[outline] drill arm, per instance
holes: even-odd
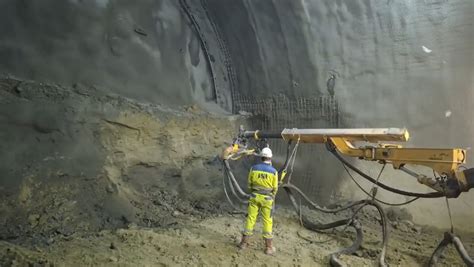
[[[407,129],[391,128],[349,129],[294,129],[285,129],[280,132],[250,131],[241,131],[238,137],[246,139],[282,139],[286,141],[297,141],[301,143],[324,143],[330,145],[340,153],[346,156],[355,157],[363,160],[374,161],[385,164],[391,164],[395,169],[399,169],[417,178],[418,182],[428,186],[437,191],[445,193],[449,197],[456,197],[462,192],[467,192],[470,188],[474,187],[474,168],[459,171],[459,167],[466,162],[466,153],[465,149],[453,148],[442,149],[438,148],[405,148],[398,144],[391,144],[379,143],[388,141],[395,142],[406,142],[410,138]],[[438,179],[434,179],[414,172],[408,169],[405,165],[418,165],[430,168],[439,175]],[[363,141],[377,145],[368,145],[356,147],[355,143]]]

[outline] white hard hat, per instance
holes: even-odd
[[[262,157],[268,158],[272,158],[272,150],[270,148],[266,147],[262,149],[260,155]]]

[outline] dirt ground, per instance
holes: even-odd
[[[351,242],[352,233],[337,232],[324,234],[308,231],[300,226],[296,217],[286,207],[277,210],[275,229],[275,245],[278,252],[273,256],[268,256],[263,253],[263,243],[257,232],[252,238],[250,247],[242,251],[236,247],[240,237],[240,233],[244,216],[227,214],[212,215],[204,219],[191,215],[178,212],[173,213],[176,223],[169,227],[140,227],[134,224],[122,229],[105,230],[94,233],[74,233],[69,236],[57,235],[49,244],[23,246],[4,241],[0,242],[0,256],[2,266],[152,266],[322,266],[328,266],[328,255],[343,246],[348,246]],[[408,221],[399,221],[391,224],[398,225],[397,229],[392,228],[387,258],[389,266],[424,266],[442,234],[441,230],[427,227],[417,226]],[[365,240],[361,250],[354,255],[341,257],[342,261],[349,266],[376,266],[376,258],[380,250],[380,233],[373,220],[369,221],[370,214],[363,214]],[[464,266],[451,246],[446,252],[439,266]],[[463,234],[465,244],[471,252],[474,248],[474,235]]]

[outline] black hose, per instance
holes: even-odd
[[[294,208],[298,213],[298,206],[295,198],[291,191],[292,189],[299,193],[301,197],[311,205],[315,209],[322,212],[327,213],[336,213],[350,208],[359,205],[369,205],[375,207],[379,213],[381,217],[382,231],[382,250],[379,257],[379,266],[386,266],[385,259],[386,248],[388,243],[388,238],[387,221],[385,213],[382,208],[379,204],[372,200],[361,200],[350,203],[340,208],[336,209],[325,209],[320,207],[309,199],[299,188],[291,184],[285,184],[280,186],[285,189]],[[354,220],[350,218],[337,221],[327,224],[318,224],[310,222],[304,215],[302,218],[303,226],[308,229],[313,230],[319,231],[328,229],[333,228],[344,225],[352,224]],[[343,254],[351,254],[355,252],[360,246],[356,247],[352,246],[346,250],[341,250],[338,255]],[[362,232],[357,234],[355,245],[359,239],[362,243]]]
[[[452,241],[454,244],[456,248],[456,249],[466,265],[471,267],[474,266],[474,261],[469,255],[465,249],[459,237],[453,235],[452,237]]]
[[[355,179],[344,164],[342,164],[342,165],[351,179],[358,187],[358,188],[368,196],[375,200],[376,201],[382,204],[390,206],[403,206],[411,203],[419,199],[419,197],[415,197],[407,201],[400,203],[389,203],[381,200],[375,197],[365,190]]]
[[[313,230],[320,231],[330,229],[337,227],[346,225],[350,223],[350,219],[344,219],[336,221],[331,223],[325,224],[316,223],[312,222],[306,218],[303,214],[302,218],[302,222],[304,227],[308,229]],[[291,203],[299,215],[299,207],[297,202],[292,192],[291,191],[291,187],[287,186],[282,186],[287,193]],[[317,206],[315,208],[320,211],[327,213],[335,213],[338,211],[334,212],[331,212],[328,210],[323,209]],[[303,197],[306,201],[308,199],[303,196]],[[315,204],[310,201],[309,204]],[[297,191],[298,193],[301,191]],[[349,208],[353,206],[348,207]],[[284,184],[287,185],[289,184]]]
[[[355,206],[367,203],[370,201],[370,205],[372,205],[373,201],[364,199],[365,200],[362,200],[351,202],[339,208],[333,209],[328,209],[319,207],[318,205],[310,200],[308,196],[303,193],[301,189],[293,185],[293,184],[286,183],[279,186],[282,188],[287,188],[295,190],[299,194],[316,210],[325,213],[337,213]]]
[[[438,246],[433,253],[431,257],[429,262],[429,266],[432,267],[436,265],[440,256],[441,256],[448,245],[453,244],[466,265],[471,267],[474,266],[474,261],[469,255],[465,249],[460,239],[452,233],[448,232],[445,232],[443,240],[440,242]]]
[[[329,151],[340,161],[346,166],[364,178],[370,181],[371,183],[376,184],[382,188],[386,190],[397,194],[414,197],[425,198],[436,198],[445,197],[445,194],[441,192],[423,193],[410,192],[402,190],[397,189],[376,181],[377,180],[373,178],[366,174],[343,158],[336,150],[327,146]]]
[[[239,193],[238,195],[231,180],[230,175],[226,175],[225,177],[227,177],[229,188],[230,188],[232,193],[237,200],[242,204],[248,204],[248,201],[246,197],[245,196],[243,200]]]
[[[331,254],[330,255],[330,264],[331,266],[340,267],[344,266],[344,265],[337,257],[343,254],[351,254],[358,250],[362,243],[362,238],[358,238],[358,237],[362,237],[363,233],[362,232],[362,227],[360,223],[356,220],[355,220],[353,221],[352,221],[350,226],[351,226],[355,229],[356,233],[356,238],[351,246],[340,250]]]
[[[224,175],[223,178],[223,189],[226,197],[229,203],[234,210],[241,212],[237,206],[236,208],[236,206],[232,200],[231,199],[227,191],[226,181],[227,175]],[[234,189],[232,188],[231,188],[232,190]],[[233,193],[235,193],[234,191]],[[240,202],[240,199],[239,200]]]
[[[223,161],[226,172],[234,187],[237,188],[238,193],[243,197],[247,199],[250,197],[247,193],[242,190],[230,169],[229,161],[224,159]]]
[[[450,239],[447,239],[445,235],[445,238],[440,242],[435,250],[432,255],[429,262],[429,266],[432,267],[436,265],[440,256],[442,255],[447,246],[451,243]]]
[[[239,203],[247,205],[248,203],[248,202],[247,198],[243,198],[237,194],[233,184],[231,180],[230,175],[226,175],[228,183],[229,188],[230,188],[232,193],[237,200],[239,201]]]

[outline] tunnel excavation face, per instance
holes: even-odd
[[[221,182],[228,183],[228,172],[218,156],[232,141],[241,124],[248,129],[280,130],[286,128],[346,128],[407,127],[412,135],[410,146],[466,148],[468,163],[474,156],[471,149],[474,129],[471,113],[473,101],[474,4],[469,0],[435,1],[322,0],[255,1],[235,0],[53,0],[33,1],[1,0],[0,5],[0,247],[0,265],[105,265],[109,264],[138,265],[248,265],[259,264],[308,265],[345,263],[356,266],[388,263],[408,266],[425,264],[444,232],[431,227],[448,229],[451,223],[444,199],[414,202],[399,216],[400,210],[390,212],[387,221],[379,204],[359,191],[342,166],[323,145],[300,145],[292,169],[291,184],[284,185],[278,197],[276,245],[286,250],[269,259],[235,253],[231,240],[238,239],[241,216],[227,202]],[[449,201],[455,233],[447,233],[430,260],[444,265],[469,263],[472,250],[473,195],[463,193],[459,199]],[[260,159],[246,157],[229,165],[235,178],[234,191],[244,190],[248,169]],[[283,166],[295,145],[273,140],[267,140],[274,153],[274,166]],[[416,181],[399,177],[387,167],[382,181],[392,187],[407,190],[418,185]],[[412,200],[379,190],[380,199],[394,204]],[[381,169],[354,161],[347,161],[375,178]],[[352,201],[349,209],[336,213],[316,213],[317,208],[333,211],[339,209],[342,201]],[[339,230],[317,236],[301,227],[316,230],[337,225]],[[392,232],[391,245],[385,250],[388,229]],[[462,260],[456,251],[444,248],[451,244],[461,254]],[[327,242],[314,242],[323,235]],[[359,250],[362,234],[366,242]],[[234,194],[227,184],[227,194]]]

